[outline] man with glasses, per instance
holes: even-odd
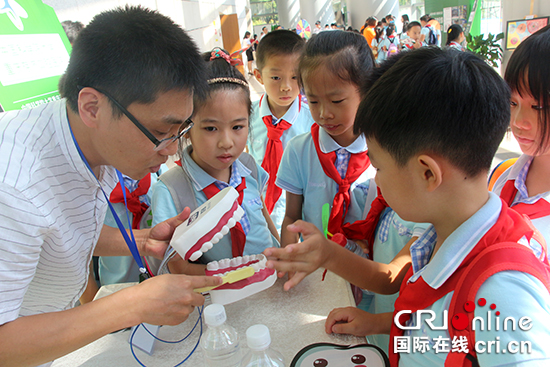
[[[131,255],[119,229],[103,226],[108,196],[118,180],[115,169],[136,180],[156,171],[177,149],[177,139],[186,132],[181,128],[193,111],[193,96],[204,92],[203,63],[195,45],[180,27],[160,14],[137,7],[125,7],[100,14],[81,32],[74,45],[68,68],[60,84],[61,100],[34,109],[0,114],[0,303],[0,366],[35,365],[45,363],[79,348],[111,332],[141,323],[175,325],[185,320],[195,307],[203,304],[204,298],[192,289],[220,284],[216,277],[191,277],[183,275],[168,275],[156,277],[96,301],[72,308],[85,288],[91,256]],[[174,230],[189,215],[187,211],[149,230],[135,230],[134,235],[140,255],[162,257]]]

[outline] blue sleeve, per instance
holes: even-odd
[[[269,178],[269,174],[256,162],[256,164],[258,171],[258,177],[259,191],[260,193],[264,193],[266,189]]]
[[[298,195],[303,195],[304,184],[301,182],[300,167],[300,163],[301,163],[296,150],[297,143],[299,136],[297,136],[290,141],[285,150],[282,157],[277,175],[276,184],[279,187],[291,193]]]
[[[178,214],[177,210],[171,195],[168,189],[165,184],[161,181],[157,181],[152,188],[152,192],[151,209],[153,214],[153,218],[152,227],[159,223],[163,221],[173,217]]]
[[[516,271],[503,271],[492,276],[481,286],[477,293],[476,301],[483,297],[487,302],[485,306],[479,306],[476,302],[475,315],[486,322],[483,332],[479,322],[475,332],[476,340],[476,345],[479,344],[478,359],[480,366],[550,366],[550,350],[548,346],[550,335],[548,328],[548,320],[550,320],[550,294],[543,284],[537,279],[527,274]],[[519,320],[527,316],[531,321],[529,330],[522,330],[518,326]],[[491,312],[492,327],[489,332],[487,323],[488,312]],[[503,321],[509,317],[513,318],[515,330],[512,330],[512,321]],[[489,307],[493,304],[497,307],[493,310]],[[496,330],[497,319],[500,327]],[[530,352],[525,349],[530,344]],[[505,325],[507,325],[507,331],[503,331]],[[499,316],[495,315],[498,310]]]

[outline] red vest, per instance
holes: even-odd
[[[503,270],[518,270],[532,274],[549,286],[548,274],[544,268],[540,271],[542,263],[530,251],[523,258],[529,266],[519,262],[510,261],[513,266],[502,266],[508,259],[506,251],[492,252],[494,246],[504,243],[510,247],[518,248],[517,241],[524,236],[528,239],[532,239],[536,231],[524,216],[510,209],[503,201],[501,213],[497,221],[481,239],[465,258],[457,269],[444,284],[437,289],[433,289],[420,277],[413,283],[407,283],[412,274],[412,266],[409,270],[402,283],[399,296],[395,303],[394,317],[400,310],[411,310],[413,314],[416,310],[424,310],[453,290],[457,294],[463,293],[458,289],[465,283],[465,288],[475,292],[468,292],[469,301],[473,302],[478,289],[473,290],[475,285],[470,284],[463,279],[470,274],[474,274],[471,267],[481,255],[488,251],[493,253],[496,269],[492,274],[486,273],[482,281],[478,284],[477,289],[490,275]],[[399,329],[393,321],[391,329],[389,355],[392,366],[398,366],[399,356],[394,350],[394,337],[403,335],[403,330]],[[462,359],[466,366],[469,362],[465,361],[466,353],[449,353],[445,364],[452,367],[463,365],[450,362],[454,358]],[[449,311],[449,331],[452,327],[451,319],[455,314]],[[407,317],[403,314],[400,320],[401,325],[405,325]],[[456,305],[456,301],[452,301],[450,305]],[[471,342],[473,346],[474,340],[471,334]],[[531,269],[539,269],[535,273]]]

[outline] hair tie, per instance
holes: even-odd
[[[210,60],[211,61],[218,58],[222,58],[228,62],[230,65],[231,63],[231,61],[229,55],[221,50],[221,49],[217,47],[212,50]]]
[[[248,87],[248,83],[245,81],[241,79],[232,77],[216,77],[218,78],[213,78],[206,81],[209,85],[213,84],[222,83],[229,83],[238,84],[243,86]]]

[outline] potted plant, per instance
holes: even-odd
[[[493,34],[489,33],[485,39],[483,34],[472,37],[471,33],[466,36],[467,45],[467,49],[477,54],[483,59],[490,65],[494,67],[498,67],[498,63],[502,58],[503,54],[503,50],[498,42],[504,38],[504,33],[500,33],[495,36]]]

